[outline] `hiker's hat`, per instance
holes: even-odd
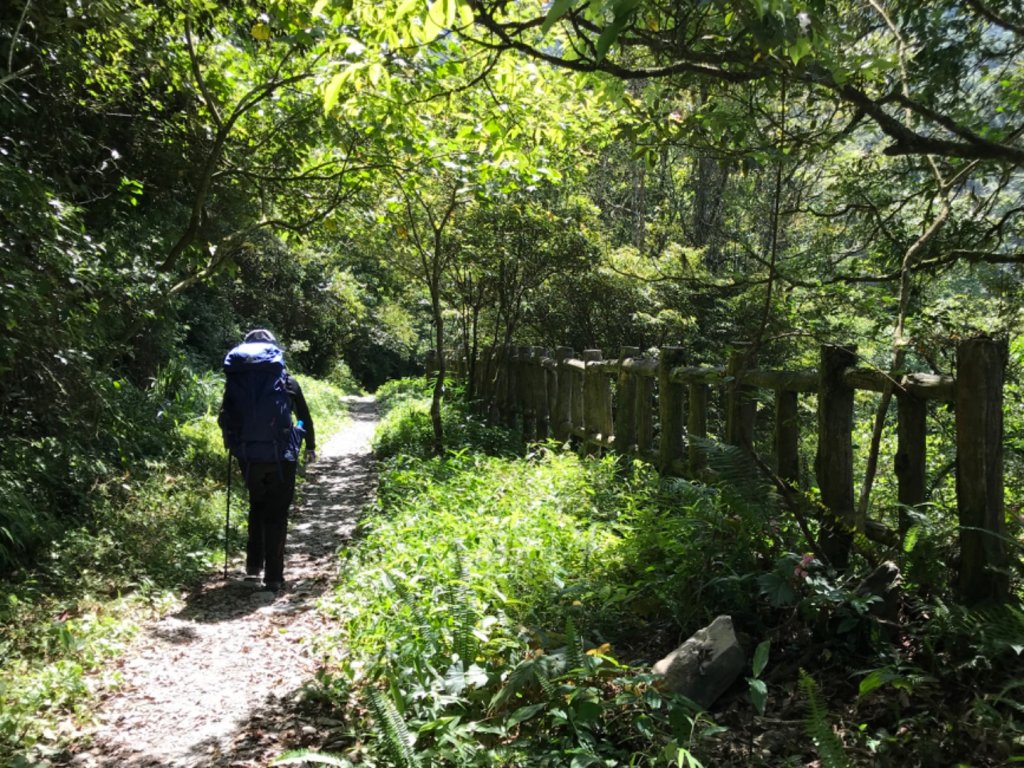
[[[253,329],[247,333],[244,339],[244,343],[257,342],[262,342],[276,344],[277,341],[273,334],[268,330],[264,329]]]

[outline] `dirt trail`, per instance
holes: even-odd
[[[351,423],[333,439],[318,447],[319,458],[309,471],[292,514],[286,551],[285,590],[276,597],[243,584],[240,560],[226,583],[218,574],[188,595],[182,609],[145,628],[126,656],[117,662],[124,684],[104,702],[89,743],[62,764],[83,767],[253,768],[264,766],[281,751],[319,743],[320,724],[302,722],[295,708],[295,697],[316,669],[304,640],[326,628],[316,609],[316,601],[331,585],[337,572],[337,551],[353,536],[359,511],[372,499],[376,484],[369,444],[376,418],[372,398],[350,398]],[[243,514],[240,502],[232,514]]]

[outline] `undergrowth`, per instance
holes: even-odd
[[[424,390],[399,384],[376,442],[386,452],[377,502],[364,521],[365,537],[343,555],[343,580],[325,605],[338,631],[317,641],[325,666],[308,694],[345,723],[318,762],[346,766],[642,766],[683,765],[820,766],[1005,765],[1024,755],[1019,694],[1024,688],[1024,614],[1011,608],[997,613],[956,608],[928,564],[951,547],[949,526],[930,524],[948,512],[922,510],[900,552],[862,543],[849,572],[837,573],[811,555],[807,524],[785,509],[740,450],[707,443],[708,482],[660,478],[648,466],[615,458],[582,458],[557,446],[534,446],[529,452],[493,451],[502,439],[489,434],[487,451],[463,444],[443,458],[426,458]],[[719,614],[730,614],[753,663],[712,714],[662,689],[650,664]],[[875,564],[890,556],[906,574],[894,614],[860,584]],[[445,419],[464,418],[457,402]],[[291,754],[281,764],[300,764],[305,757]]]
[[[463,447],[442,458],[422,459],[423,397],[414,393],[389,406],[376,442],[396,451],[383,465],[377,504],[364,520],[365,538],[344,554],[342,583],[325,607],[337,622],[338,633],[319,642],[328,661],[315,694],[350,714],[348,752],[337,764],[469,766],[695,765],[702,742],[718,732],[714,722],[693,703],[660,689],[650,672],[651,652],[676,643],[718,612],[740,612],[751,605],[751,582],[726,577],[755,571],[770,549],[756,544],[770,539],[766,521],[729,508],[719,490],[679,480],[663,480],[642,463],[625,467],[619,459],[583,459],[556,446],[537,446],[528,454],[506,451],[497,456]],[[738,537],[748,546],[719,549],[713,564],[701,543]],[[489,434],[488,450],[503,442]],[[397,446],[411,447],[412,455],[397,452]],[[460,418],[456,407],[445,418]]]

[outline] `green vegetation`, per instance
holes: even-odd
[[[375,444],[388,463],[383,496],[357,569],[392,573],[376,530],[437,505],[438,569],[428,589],[470,612],[445,623],[426,603],[408,561],[388,578],[408,599],[366,595],[368,607],[426,612],[422,678],[404,688],[405,667],[345,634],[360,667],[332,669],[332,681],[386,725],[391,752],[353,758],[408,763],[407,729],[439,764],[525,751],[556,764],[660,759],[639,741],[661,744],[678,766],[703,753],[707,762],[737,762],[705,718],[664,697],[628,665],[727,609],[771,659],[747,680],[759,714],[808,725],[797,735],[828,763],[893,760],[997,762],[1020,757],[1020,559],[1024,496],[1024,146],[1018,116],[1024,103],[1024,15],[1018,3],[983,0],[522,0],[165,0],[14,0],[0,5],[0,556],[3,676],[0,742],[6,750],[54,744],[62,715],[84,712],[89,675],[126,635],[120,621],[217,562],[224,466],[213,414],[223,353],[250,327],[272,328],[309,393],[324,436],[340,390],[379,392],[388,414]],[[822,344],[856,347],[856,364],[891,374],[958,375],[957,342],[981,335],[1007,341],[1002,496],[991,494],[1005,549],[1009,607],[965,611],[948,582],[961,556],[953,411],[928,403],[926,502],[903,512],[908,534],[895,549],[860,543],[849,568],[835,573],[819,562],[789,503],[746,481],[758,472],[722,449],[711,487],[654,478],[641,468],[572,459],[494,427],[475,387],[484,348],[601,349],[679,347],[687,365],[720,364],[739,343],[763,369],[815,368]],[[863,393],[854,401],[857,512],[897,527],[896,410]],[[542,516],[529,524],[553,538],[504,541],[533,552],[543,584],[477,556],[497,514]],[[901,567],[904,600],[894,627],[878,626],[859,580],[884,558]],[[508,693],[503,673],[527,661],[527,648],[560,665]],[[813,470],[815,438],[803,434],[799,504],[820,499]],[[420,374],[427,350],[438,351],[436,385],[385,382]],[[752,762],[760,735],[723,716]],[[461,353],[471,376],[447,389],[449,352]],[[346,633],[379,630],[339,608]],[[483,664],[462,655],[461,684],[449,655],[484,648]],[[475,728],[475,748],[451,734]],[[515,620],[544,635],[525,641]],[[804,399],[800,417],[813,421],[815,403]]]
[[[556,450],[538,449],[527,459],[489,456],[469,447],[445,458],[419,459],[399,454],[387,462],[377,508],[365,521],[366,537],[345,557],[345,576],[328,608],[339,624],[338,636],[321,641],[331,659],[321,692],[354,711],[373,713],[370,723],[351,721],[353,741],[375,724],[376,741],[355,748],[366,764],[471,765],[564,765],[568,760],[583,765],[599,759],[622,765],[649,752],[652,738],[660,746],[649,758],[680,755],[711,728],[690,703],[658,691],[651,676],[637,673],[616,660],[662,603],[680,619],[692,608],[680,586],[698,577],[705,565],[693,545],[697,528],[725,526],[718,498],[686,483],[664,486],[649,472],[637,467],[626,480],[613,460],[589,462]],[[429,413],[407,403],[390,411],[381,434],[401,428],[387,423],[396,419],[429,425]],[[416,733],[414,750],[398,734]]]
[[[325,606],[339,630],[317,643],[327,662],[312,696],[346,723],[331,740],[336,765],[695,765],[738,764],[787,766],[817,758],[826,766],[932,763],[950,759],[973,765],[998,765],[1020,753],[1021,732],[1012,695],[1020,679],[1003,674],[1018,664],[1024,614],[1015,609],[969,612],[950,604],[946,589],[923,596],[923,582],[903,585],[916,598],[897,629],[872,613],[878,597],[857,590],[866,561],[840,575],[804,553],[801,530],[738,450],[708,446],[719,480],[714,486],[657,476],[649,467],[612,458],[582,458],[557,446],[536,446],[527,455],[497,455],[468,444],[444,457],[426,457],[430,442],[428,392],[421,380],[390,383],[380,442],[409,447],[385,460],[378,501],[364,521],[365,536],[343,555],[343,579]],[[719,717],[662,690],[649,672],[652,662],[723,612],[732,616],[753,658],[748,696],[735,687]],[[909,541],[899,565],[914,575],[954,533],[933,530]],[[764,729],[781,729],[769,748],[754,746]]]

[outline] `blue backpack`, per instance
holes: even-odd
[[[276,462],[297,460],[304,430],[299,426],[292,424],[292,399],[286,388],[286,376],[283,351],[271,343],[252,342],[241,344],[230,351],[223,362],[226,379],[223,428],[226,443],[231,453],[243,462]]]

